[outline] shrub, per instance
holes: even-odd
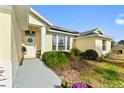
[[[86,56],[84,52],[81,52],[80,54],[80,58],[83,59],[85,59]]]
[[[106,56],[105,54],[101,54],[99,57],[99,61],[104,61],[104,60]]]
[[[77,56],[79,55],[81,51],[80,50],[76,48],[72,48],[70,51],[72,55]]]
[[[71,57],[71,53],[66,51],[60,51],[65,54],[68,59]]]
[[[64,88],[70,88],[71,85],[70,82],[67,81],[63,79],[60,81],[62,81],[61,86]]]
[[[65,69],[68,65],[68,60],[66,56],[63,52],[59,51],[52,51],[48,52],[45,52],[42,56],[42,61],[46,63],[45,64],[49,67],[53,69],[58,68],[60,68]]]
[[[97,60],[98,57],[98,53],[94,50],[90,49],[85,51],[85,55],[87,59]]]

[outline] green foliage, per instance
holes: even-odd
[[[65,69],[68,65],[68,59],[64,53],[60,51],[48,51],[50,52],[45,52],[42,56],[42,61],[46,63],[45,64],[49,67],[53,69],[58,68],[60,68]]]
[[[116,41],[111,41],[111,47],[115,46],[116,45]]]
[[[60,51],[65,54],[68,59],[71,57],[71,53],[66,51]]]
[[[86,50],[85,53],[85,57],[88,59],[97,60],[98,56],[98,54],[95,50],[89,49],[90,50]]]
[[[105,59],[106,55],[102,54],[99,56],[99,60],[102,61]]]
[[[62,82],[61,86],[64,88],[70,88],[71,84],[72,83],[67,82],[67,81],[63,79],[61,80]]]
[[[81,51],[80,50],[76,48],[72,48],[70,51],[72,55],[76,56],[80,56],[79,55]]]
[[[100,62],[96,62],[92,67],[87,70],[82,74],[81,75],[80,77],[81,81],[88,83],[96,87],[97,88],[124,88],[124,69],[123,67],[124,63],[123,58],[124,60],[124,55],[120,55],[117,57],[121,59],[112,59],[111,62],[105,62],[107,61]]]
[[[121,40],[117,43],[123,45],[124,45],[124,40]]]
[[[86,57],[85,52],[81,52],[80,54],[80,58],[83,59],[87,58]]]

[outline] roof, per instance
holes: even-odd
[[[36,16],[43,21],[48,25],[49,25],[51,30],[54,30],[62,32],[67,32],[68,33],[75,34],[80,37],[86,37],[97,36],[109,39],[111,39],[111,37],[105,35],[100,28],[96,28],[91,30],[80,33],[77,31],[76,31],[69,29],[57,26],[53,26],[53,24],[46,19],[34,10],[31,8],[30,7],[30,12],[31,12]]]
[[[123,47],[124,49],[124,45],[118,44],[117,44],[113,47],[118,47],[116,46]]]
[[[52,26],[53,26],[53,24],[47,20],[47,19],[42,16],[37,12],[33,9],[31,8],[30,7],[30,12],[31,12],[37,16],[39,18],[44,21],[47,25]]]
[[[104,34],[101,30],[100,28],[96,28],[94,29],[80,33],[80,36],[84,36],[94,34],[99,34],[104,35]]]
[[[78,34],[78,32],[73,30],[61,27],[57,26],[52,26],[51,29],[54,30],[65,32],[71,33]]]
[[[96,36],[99,37],[106,38],[107,39],[111,39],[111,37],[104,34],[100,28],[96,28],[94,29],[80,33],[79,38],[92,37]]]

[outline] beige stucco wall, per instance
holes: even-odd
[[[111,52],[111,40],[105,39],[106,38],[94,37],[88,37],[84,38],[76,38],[78,39],[74,40],[73,47],[75,47],[84,52],[85,51],[88,49],[92,49],[97,51],[99,55],[104,54]],[[106,51],[102,51],[102,40],[107,40],[107,47]]]
[[[110,40],[103,38],[96,37],[95,40],[95,50],[100,54],[105,54],[111,52],[111,40]],[[106,44],[107,42],[106,51],[102,51],[102,40],[107,40],[107,41]]]
[[[79,50],[83,52],[88,49],[94,49],[95,51],[95,38],[91,37],[87,37],[89,38],[77,38],[74,44],[76,44],[72,46],[74,46],[79,49]]]
[[[4,12],[4,10],[0,10],[0,39],[1,37],[0,42],[0,63],[3,62],[7,62],[11,60],[11,51],[10,53],[11,49],[11,16],[10,12],[5,10]]]
[[[46,35],[46,51],[51,51],[52,49],[52,33],[51,32],[47,32]]]
[[[6,87],[12,87],[12,82],[14,82],[16,76],[16,72],[17,72],[19,66],[19,62],[20,62],[22,57],[21,48],[21,31],[17,22],[14,10],[13,11],[13,7],[8,7],[12,9],[8,10],[0,9],[0,36],[1,40],[0,38],[0,63],[2,63],[3,63],[5,67],[4,67],[6,71],[6,76],[4,76],[8,79],[7,80],[5,84],[8,86]],[[0,65],[0,67],[2,67],[1,64]]]
[[[29,18],[29,22],[30,24],[34,24],[39,26],[43,26],[47,25],[43,23],[41,19],[40,19],[30,12]]]
[[[37,41],[36,46],[36,51],[40,51],[41,49],[41,32],[39,28],[36,32],[36,43]]]
[[[12,22],[11,27],[11,54],[12,68],[12,74],[13,78],[12,76],[13,83],[14,82],[16,75],[19,65],[19,63],[20,63],[23,56],[22,55],[21,47],[22,41],[22,31],[19,27],[19,24],[16,18],[15,12],[12,10],[11,13],[12,17],[11,18],[11,24]]]
[[[0,81],[0,84],[5,84],[7,88],[8,87],[12,87],[12,68],[11,63],[12,65],[11,60],[11,14],[10,10],[12,9],[8,10],[0,8],[0,67],[3,67],[5,71],[3,74],[4,78],[6,78],[8,79],[4,81]],[[10,8],[9,6],[8,9]],[[5,8],[7,8],[6,6]]]

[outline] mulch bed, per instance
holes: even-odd
[[[95,64],[95,61],[87,60],[83,60],[80,62],[71,62],[73,61],[69,62],[69,68],[65,70],[57,69],[56,68],[55,72],[58,76],[63,77],[63,79],[67,80],[68,81],[75,82],[80,81],[80,77],[79,79],[80,75],[81,74],[82,74]]]

